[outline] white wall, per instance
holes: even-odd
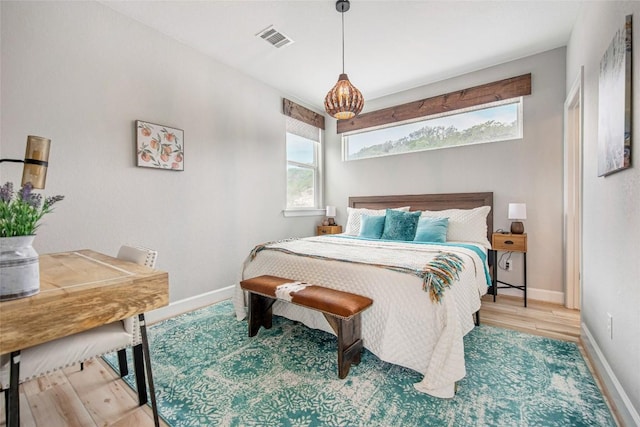
[[[283,218],[281,211],[285,204],[285,152],[280,93],[99,4],[91,2],[4,2],[0,2],[1,27],[0,86],[0,156],[21,159],[28,133],[53,139],[46,195],[63,194],[67,197],[39,230],[35,248],[42,253],[88,248],[114,254],[122,243],[143,244],[160,250],[159,268],[169,271],[172,302],[231,285],[236,279],[243,259],[254,244],[283,237],[311,235],[318,218]],[[472,191],[494,191],[495,228],[508,228],[507,203],[514,201],[527,202],[528,216],[525,226],[529,236],[529,285],[550,299],[562,291],[562,108],[568,81],[571,85],[581,65],[585,65],[584,220],[583,322],[623,398],[637,405],[626,416],[637,417],[640,388],[640,290],[639,164],[637,149],[633,151],[633,168],[606,178],[596,178],[598,62],[625,14],[635,12],[637,29],[640,4],[632,1],[590,3],[577,23],[568,48],[565,77],[565,49],[555,50],[366,103],[367,111],[440,94],[529,72],[533,73],[533,94],[525,98],[525,138],[521,141],[495,143],[345,163],[340,160],[340,143],[331,119],[326,133],[327,203],[339,206],[339,222],[343,224],[349,195],[399,194]],[[134,151],[136,118],[175,127],[185,130],[185,172],[174,172],[136,168]],[[1,181],[20,181],[20,165],[4,163],[0,171]],[[640,113],[640,85],[635,77],[634,135]],[[614,340],[607,339],[605,313],[614,315]],[[634,70],[638,76],[638,35],[635,31]],[[504,278],[520,279],[521,260],[517,258],[516,271]]]
[[[583,244],[582,305],[583,339],[590,340],[592,356],[598,359],[609,388],[618,396],[617,403],[629,426],[640,425],[640,326],[640,158],[640,127],[640,72],[640,3],[635,1],[587,3],[574,27],[568,47],[566,82],[573,82],[584,65],[584,83],[583,198]],[[607,177],[597,177],[598,113],[598,96],[599,62],[617,30],[623,25],[627,14],[633,14],[633,70],[632,167]],[[610,339],[607,329],[607,312],[613,316],[613,339]]]
[[[527,258],[529,297],[563,302],[562,253],[562,184],[563,105],[565,92],[565,48],[559,48],[551,51],[372,101],[365,101],[366,112],[442,94],[532,72],[532,95],[524,97],[524,139],[518,140],[437,150],[347,162],[341,162],[341,141],[335,130],[335,120],[330,120],[326,133],[327,177],[327,191],[328,203],[339,207],[339,222],[344,224],[349,196],[494,191],[494,229],[509,229],[511,223],[507,218],[508,202],[524,202],[528,205],[525,229],[528,235],[528,251]],[[512,283],[522,282],[522,255],[515,254],[514,272],[500,272],[500,279]]]
[[[114,255],[122,243],[145,245],[159,250],[158,268],[170,272],[170,300],[175,301],[234,284],[244,259],[254,244],[283,237],[312,235],[318,218],[284,218],[281,212],[286,203],[284,124],[280,93],[96,2],[4,2],[1,6],[1,157],[23,158],[27,135],[32,134],[53,139],[45,195],[63,194],[66,198],[38,231],[35,247],[41,253],[89,248]],[[145,120],[185,130],[185,172],[176,172],[135,167],[135,119]],[[9,180],[20,183],[21,166],[3,162],[1,170],[2,183]]]

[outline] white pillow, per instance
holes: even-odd
[[[469,242],[476,243],[490,249],[491,245],[487,237],[487,226],[486,219],[492,207],[488,206],[483,206],[472,209],[452,209],[437,211],[423,211],[421,216],[432,217],[449,217],[446,241]]]
[[[381,209],[377,210],[364,208],[355,208],[347,207],[348,218],[345,229],[344,234],[354,236],[358,236],[360,231],[361,223],[361,219],[362,215],[371,216],[385,216],[386,212],[386,209]],[[397,208],[392,208],[395,210],[407,212],[410,210],[410,205],[405,207]]]

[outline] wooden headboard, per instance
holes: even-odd
[[[366,196],[349,197],[349,207],[356,208],[381,209],[402,207],[403,206],[410,206],[412,210],[428,210],[435,211],[449,209],[470,209],[483,206],[491,206],[491,210],[487,216],[487,236],[490,243],[493,231],[493,192],[479,192],[477,193],[456,193],[438,194],[404,195]]]

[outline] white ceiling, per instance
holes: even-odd
[[[580,9],[581,1],[561,0],[438,1],[352,0],[350,11],[345,13],[345,70],[353,84],[362,91],[365,101],[566,45],[573,25]],[[103,4],[159,31],[263,82],[322,111],[324,98],[342,70],[341,33],[341,18],[333,0],[185,1],[117,1],[103,0]],[[255,35],[270,25],[294,40],[293,44],[277,49]]]

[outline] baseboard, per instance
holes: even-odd
[[[531,299],[563,305],[565,301],[563,292],[552,291],[541,289],[527,287],[527,300]],[[500,288],[498,291],[498,295],[506,295],[519,297],[523,297],[523,291],[518,289]]]
[[[234,290],[234,285],[227,287],[170,303],[168,306],[145,313],[146,321],[151,324],[169,318],[191,311],[228,299],[232,298]]]
[[[627,427],[640,426],[640,415],[633,406],[631,401],[607,361],[586,325],[582,322],[581,327],[581,335],[583,347],[602,384],[618,418],[622,425]]]

